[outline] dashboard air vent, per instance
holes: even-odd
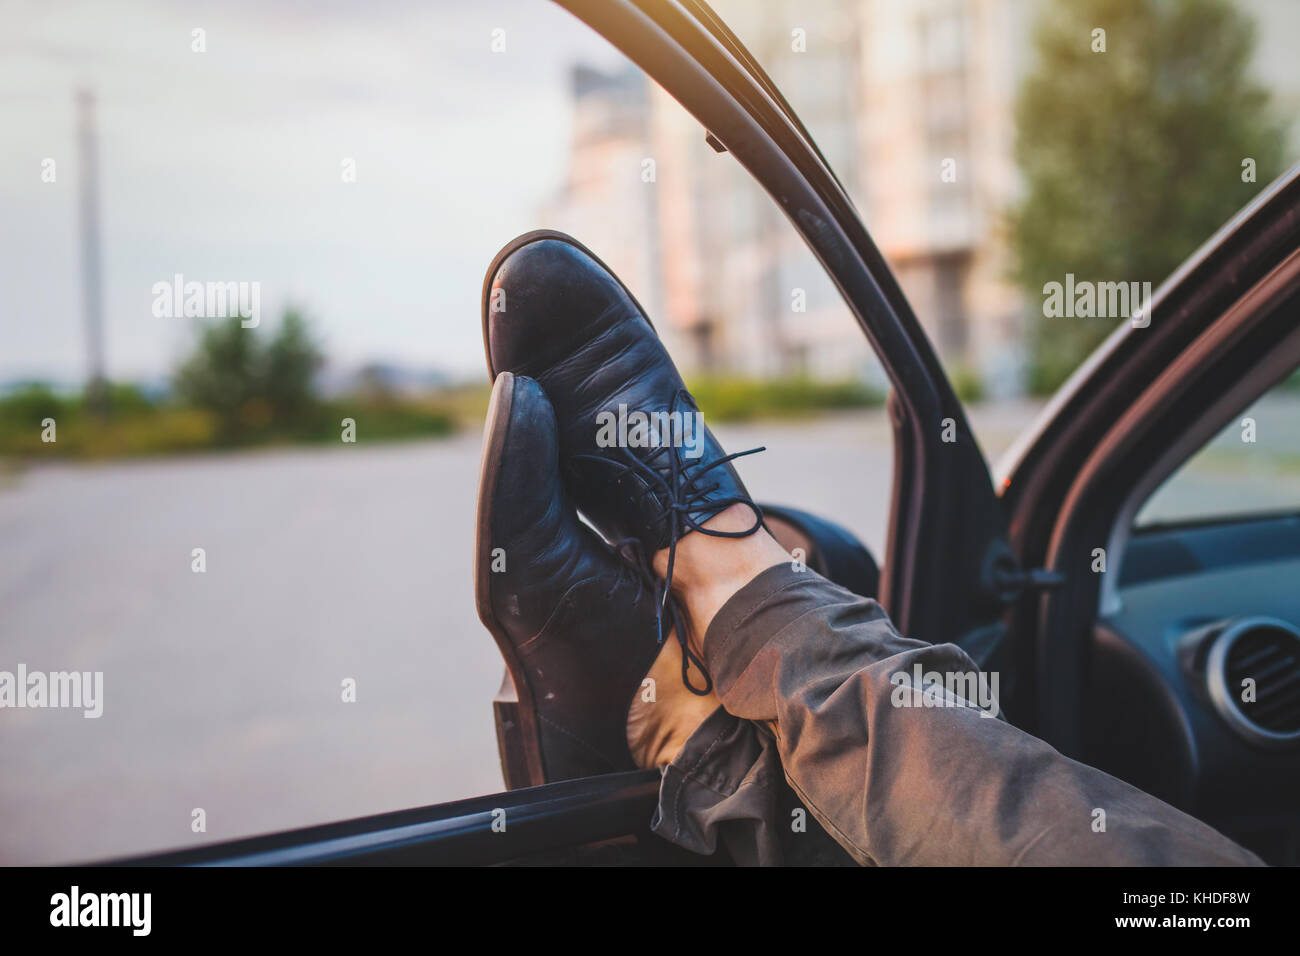
[[[1217,711],[1241,736],[1261,746],[1281,747],[1300,743],[1300,630],[1279,619],[1252,617],[1230,622],[1213,640],[1207,659],[1206,676],[1211,698]]]

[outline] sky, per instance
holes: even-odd
[[[569,145],[568,69],[576,60],[611,68],[622,59],[604,40],[560,8],[537,0],[379,0],[309,3],[275,1],[0,2],[0,383],[26,377],[76,383],[86,372],[79,249],[75,90],[89,87],[98,99],[103,280],[107,373],[115,381],[162,377],[188,349],[202,320],[154,317],[152,286],[179,273],[188,280],[259,282],[264,326],[288,303],[302,307],[314,321],[332,361],[346,367],[377,359],[471,374],[482,369],[479,299],[483,271],[497,249],[519,232],[538,227],[538,209],[559,184]],[[343,160],[355,160],[356,182],[343,183]],[[495,29],[504,29],[505,52],[492,52]],[[55,182],[41,181],[46,159],[54,159]],[[195,29],[202,29],[206,52],[193,51]]]
[[[570,137],[569,70],[576,61],[612,69],[625,61],[602,38],[551,2],[532,0],[0,0],[0,371],[0,385],[31,378],[78,383],[87,371],[79,247],[75,91],[88,87],[98,99],[103,278],[107,371],[112,379],[157,381],[188,351],[204,320],[153,316],[153,286],[180,274],[192,282],[259,282],[264,324],[292,303],[313,319],[330,359],[343,370],[376,360],[475,376],[482,371],[479,295],[483,271],[497,249],[516,234],[548,224],[539,218],[566,170]],[[1251,0],[1243,5],[1275,28],[1261,31],[1257,67],[1270,86],[1285,92],[1284,113],[1297,114],[1291,22],[1300,22],[1300,0]],[[720,14],[734,22],[738,0],[719,0]],[[356,182],[342,182],[343,160],[355,160]],[[47,159],[55,161],[55,182],[41,181]],[[496,29],[504,30],[505,51],[491,49]],[[194,30],[202,30],[206,51],[194,52]],[[808,0],[818,10],[838,0]]]

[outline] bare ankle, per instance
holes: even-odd
[[[645,769],[662,767],[672,762],[695,730],[721,703],[714,692],[701,696],[691,693],[681,682],[681,650],[675,632],[665,637],[663,648],[649,671],[641,689],[631,702],[627,720],[627,740],[630,752],[636,765]]]
[[[717,612],[737,591],[763,571],[776,565],[793,559],[763,527],[753,534],[742,537],[721,537],[695,532],[686,535],[678,542],[673,575],[673,587],[684,602],[690,625],[693,645],[699,649],[704,635]],[[736,503],[703,524],[706,529],[722,532],[742,532],[754,526],[755,514],[748,506]],[[655,555],[655,569],[662,577],[667,569],[668,549],[663,549]]]

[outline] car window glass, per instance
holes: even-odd
[[[1300,376],[1293,376],[1255,401],[1178,469],[1142,506],[1135,521],[1137,527],[1300,511]]]
[[[313,7],[290,3],[163,6],[142,2],[30,5],[8,22],[0,68],[0,281],[8,306],[0,323],[0,670],[102,673],[102,714],[24,708],[0,711],[0,863],[66,862],[171,848],[490,793],[502,787],[491,705],[503,663],[475,613],[471,568],[474,505],[486,391],[479,312],[482,275],[493,254],[514,235],[543,226],[568,230],[602,256],[644,302],[727,448],[769,447],[740,467],[754,497],[838,519],[882,555],[892,470],[881,375],[867,343],[824,273],[770,200],[729,155],[714,153],[697,123],[579,20],[541,0]],[[83,175],[97,185],[98,224],[80,217]],[[88,367],[102,368],[107,387],[88,387]],[[203,292],[191,311],[189,284]]]
[[[1300,27],[1300,6],[1264,0],[1206,7],[1186,4],[1112,4],[1095,0],[976,2],[969,0],[715,0],[711,5],[768,72],[827,157],[892,269],[963,403],[986,458],[993,462],[1091,351],[1138,310],[1152,289],[1300,155],[1300,75],[1289,39]],[[1115,129],[1143,129],[1143,137],[1114,138]],[[1166,189],[1170,168],[1179,169],[1179,191]]]

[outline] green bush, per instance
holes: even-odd
[[[862,383],[851,381],[822,382],[805,377],[787,379],[767,380],[733,377],[694,378],[688,386],[708,421],[721,422],[772,418],[808,416],[822,411],[875,406],[883,404],[884,394]]]
[[[42,440],[42,429],[38,423],[18,425],[7,423],[0,425],[0,453],[22,458],[96,459],[201,450],[213,444],[216,431],[216,419],[208,413],[192,409],[168,408],[131,416],[111,416],[104,421],[79,413],[50,416],[56,419],[56,441],[48,443]]]
[[[446,436],[455,430],[456,422],[451,413],[428,401],[376,402],[339,400],[322,405],[314,414],[312,420],[295,434],[300,440],[326,442],[340,440],[343,419],[354,419],[357,441],[409,439]]]
[[[964,364],[959,364],[948,370],[948,374],[951,384],[958,399],[964,403],[973,403],[981,401],[986,394],[983,380],[977,371],[971,366]]]
[[[296,412],[291,421],[278,420],[271,403],[255,396],[229,412],[238,420],[236,430],[215,411],[173,403],[152,403],[130,386],[110,386],[110,413],[102,419],[87,412],[81,397],[63,397],[44,386],[29,386],[0,400],[0,455],[21,459],[95,459],[194,452],[225,447],[314,442],[340,442],[343,418],[355,419],[358,442],[442,437],[454,432],[461,420],[459,396],[434,396],[376,401],[361,396],[328,402],[314,401]],[[55,419],[56,442],[42,441],[43,420]]]
[[[31,383],[22,386],[0,399],[0,429],[22,428],[27,427],[38,429],[42,421],[48,417],[58,420],[67,417],[80,407],[80,400],[60,396],[44,383]]]

